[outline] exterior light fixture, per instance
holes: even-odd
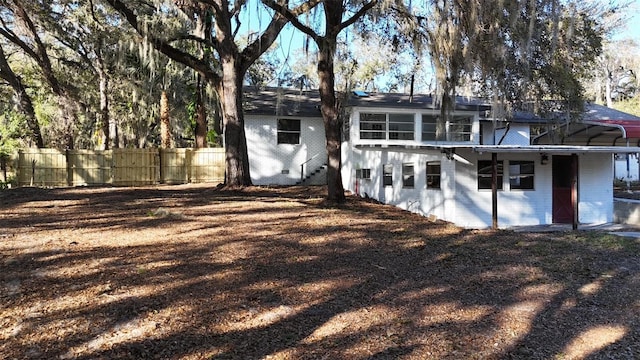
[[[541,154],[541,158],[540,163],[542,165],[546,165],[548,162],[549,158],[547,154]]]

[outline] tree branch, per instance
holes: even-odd
[[[189,67],[201,74],[207,79],[216,82],[221,80],[219,75],[209,67],[207,63],[201,59],[180,50],[167,43],[167,41],[161,39],[152,34],[146,32],[141,28],[136,14],[124,4],[124,2],[120,0],[106,0],[116,11],[120,12],[139,35],[146,37],[154,48],[168,57]]]
[[[241,58],[243,62],[241,65],[241,69],[245,70],[262,54],[271,46],[284,26],[290,21],[287,17],[276,11],[270,23],[267,28],[260,37],[246,47],[241,54]],[[314,0],[287,11],[297,20],[297,16],[301,14],[309,11],[321,2]],[[282,4],[286,4],[285,0]]]
[[[274,10],[278,13],[285,17],[295,27],[299,30],[313,39],[314,41],[319,42],[320,36],[314,30],[307,26],[303,24],[298,20],[297,16],[301,14],[309,11],[316,6],[322,1],[320,0],[311,0],[303,4],[298,7],[296,12],[289,9],[285,6],[272,0],[262,0],[263,4]]]
[[[40,61],[37,53],[27,43],[22,40],[14,33],[12,31],[5,28],[0,28],[0,34],[8,40],[19,47],[29,56],[38,62]]]
[[[348,27],[354,23],[363,16],[365,15],[365,13],[378,4],[378,0],[372,0],[367,3],[364,4],[362,8],[351,17],[342,23],[339,27],[339,31],[341,31]]]

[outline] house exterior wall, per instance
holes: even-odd
[[[435,145],[442,144],[480,144],[480,124],[477,112],[469,111],[456,111],[454,115],[462,115],[472,117],[471,128],[470,141],[459,142],[443,141],[427,141],[422,139],[422,115],[440,115],[440,110],[418,109],[378,108],[359,108],[357,107],[352,109],[350,120],[349,137],[353,145],[394,145],[399,144],[412,146],[419,146],[427,144],[431,144]],[[378,140],[366,139],[360,139],[360,113],[393,114],[412,114],[414,117],[414,140],[396,140],[382,139]]]
[[[439,151],[424,151],[419,153],[399,150],[386,150],[350,148],[346,143],[343,147],[343,161],[342,176],[345,189],[364,197],[372,198],[382,202],[394,205],[402,209],[428,216],[432,215],[444,220],[447,210],[454,205],[452,201],[454,194],[452,173],[453,169],[453,161],[449,160]],[[427,177],[426,172],[427,162],[435,162],[439,161],[442,169],[441,176],[440,189],[427,189],[426,184]],[[414,187],[403,187],[403,164],[412,164],[414,168]],[[392,186],[383,186],[383,165],[392,165]],[[371,179],[356,179],[356,169],[370,169]]]
[[[613,221],[613,154],[586,154],[579,157],[579,205],[578,214],[580,223],[601,223]]]
[[[493,123],[488,121],[484,121],[481,126],[482,138],[482,144],[487,145],[519,145],[526,146],[530,145],[530,128],[528,124],[510,124],[508,129],[502,124],[497,124],[495,131],[494,130]],[[502,143],[499,142],[502,138]]]
[[[280,117],[272,116],[245,116],[245,131],[247,140],[251,179],[255,185],[292,185],[301,180],[301,164],[313,157],[305,166],[305,175],[323,165],[326,161],[325,135],[323,122],[321,118]],[[279,118],[300,119],[300,144],[277,144],[277,124]]]
[[[491,153],[479,154],[471,151],[458,149],[456,158],[449,160],[447,156],[436,150],[404,150],[389,148],[350,148],[347,142],[343,148],[343,177],[345,188],[361,196],[365,196],[426,216],[434,215],[438,218],[466,228],[486,228],[492,225],[492,190],[478,190],[477,165],[479,160],[491,160]],[[514,226],[549,224],[553,222],[553,189],[551,160],[543,166],[540,153],[499,153],[498,160],[504,163],[503,189],[498,191],[498,224],[502,229]],[[584,154],[579,156],[579,189],[586,189],[579,192],[579,222],[584,223],[599,223],[612,221],[613,204],[612,189],[612,154]],[[511,189],[509,178],[509,163],[517,160],[534,162],[534,188],[530,190]],[[426,161],[441,161],[441,189],[426,189]],[[414,164],[415,181],[413,188],[402,188],[402,166],[405,162]],[[383,164],[393,165],[393,186],[383,186]],[[355,178],[355,169],[370,169],[371,178],[367,180]]]
[[[503,162],[503,189],[498,191],[498,226],[502,228],[514,226],[548,224],[552,222],[552,197],[551,164],[540,165],[540,154],[527,154],[523,153],[515,154],[500,154],[496,157]],[[470,163],[465,163],[457,161],[455,165],[455,195],[456,209],[447,220],[452,221],[461,226],[471,228],[481,228],[490,227],[492,223],[492,194],[490,189],[478,190],[477,165],[479,160],[491,160],[491,153],[478,154],[470,151],[459,151],[459,155]],[[511,189],[509,181],[509,162],[517,160],[534,161],[534,189],[530,190]]]

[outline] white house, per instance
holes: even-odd
[[[546,121],[521,112],[508,121],[499,121],[491,117],[491,105],[476,99],[457,98],[455,109],[446,126],[446,141],[435,141],[436,122],[441,113],[430,96],[412,96],[401,94],[368,94],[351,95],[348,108],[349,120],[345,123],[342,153],[342,175],[345,189],[425,216],[432,216],[469,228],[504,227],[561,223],[603,223],[613,221],[613,196],[614,154],[638,153],[640,148],[631,145],[631,139],[640,138],[634,123],[616,121],[600,107],[588,106],[592,117],[576,124],[562,124],[564,137],[558,145],[552,144],[550,134],[531,137],[531,128],[546,125]],[[246,126],[252,177],[255,184],[294,184],[325,164],[324,136],[317,92],[267,89],[247,95]]]

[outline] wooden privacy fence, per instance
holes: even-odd
[[[178,184],[193,183],[220,183],[224,181],[225,159],[224,148],[187,149],[118,149],[101,151],[96,150],[23,149],[18,152],[17,171],[17,186],[65,186],[98,185],[135,186],[162,183]]]

